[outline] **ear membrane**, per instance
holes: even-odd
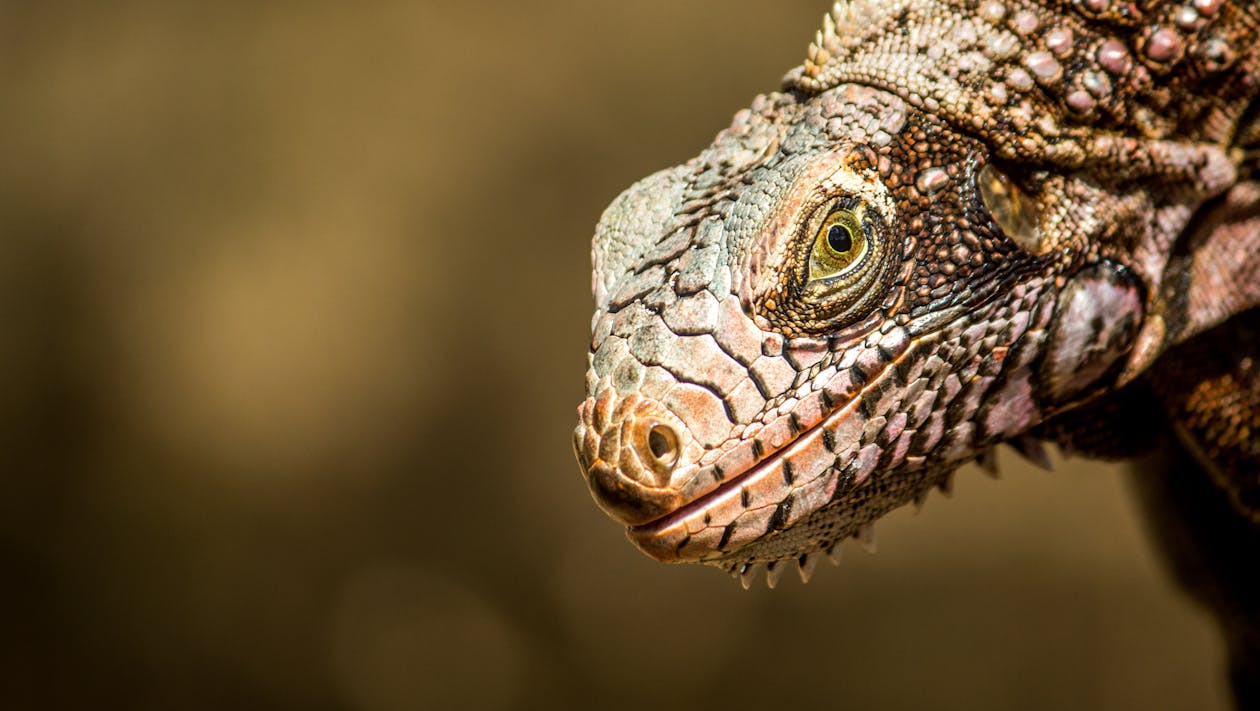
[[[1041,227],[1040,210],[1036,202],[1029,196],[1008,176],[989,163],[983,166],[976,177],[977,188],[983,204],[991,217],[1007,237],[1028,253],[1039,256],[1049,250],[1049,241],[1043,238]]]
[[[1051,404],[1062,404],[1083,393],[1116,366],[1131,349],[1144,314],[1143,289],[1135,274],[1123,266],[1107,260],[1082,267],[1068,282],[1060,293],[1039,375]]]

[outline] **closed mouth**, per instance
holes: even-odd
[[[745,483],[756,478],[767,470],[778,466],[786,460],[790,461],[798,449],[803,449],[828,426],[838,427],[838,422],[851,413],[865,395],[873,389],[890,366],[906,356],[911,351],[907,348],[885,362],[883,369],[867,376],[867,382],[844,403],[833,410],[807,429],[801,431],[787,444],[775,450],[759,462],[725,480],[716,488],[664,515],[645,523],[627,527],[627,533],[634,539],[647,540],[686,519],[709,508],[715,502],[740,490]]]
[[[696,512],[704,509],[711,502],[734,490],[761,470],[774,464],[781,458],[788,447],[784,447],[746,470],[725,481],[715,489],[661,517],[640,525],[627,527],[629,532],[637,536],[649,536],[666,528]]]
[[[801,432],[788,444],[772,452],[765,458],[750,467],[728,479],[713,490],[663,516],[648,522],[627,528],[628,533],[637,538],[647,538],[706,508],[713,502],[739,489],[747,481],[754,478],[766,469],[774,467],[791,456],[793,449],[799,444],[808,442],[814,434],[848,410],[859,399],[855,397],[843,407],[839,408],[809,428]]]

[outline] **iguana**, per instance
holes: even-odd
[[[1260,110],[1260,0],[850,0],[837,3],[780,91],[757,97],[698,157],[640,181],[616,199],[597,225],[593,248],[596,311],[575,451],[594,497],[645,553],[661,561],[713,564],[748,581],[763,567],[771,584],[790,566],[807,579],[817,561],[849,537],[866,538],[875,519],[948,483],[954,469],[1007,442],[1040,462],[1044,440],[1087,456],[1121,458],[1164,452],[1153,460],[1174,482],[1199,481],[1225,502],[1219,513],[1255,545],[1260,533]],[[1245,579],[1229,593],[1234,609],[1253,592],[1260,548],[1248,548],[1224,565]],[[1253,635],[1236,644],[1241,672],[1259,645]],[[1186,507],[1156,491],[1153,506]]]

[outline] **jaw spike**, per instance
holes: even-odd
[[[876,544],[873,524],[867,524],[858,529],[854,536],[865,551],[869,553],[876,553]]]
[[[953,489],[955,472],[951,471],[943,476],[937,483],[937,488],[947,497],[951,497]]]
[[[752,563],[745,563],[739,568],[738,575],[741,585],[744,590],[749,590],[756,573],[756,565]]]
[[[766,569],[767,573],[766,577],[767,587],[773,590],[777,585],[787,567],[782,561],[774,561],[766,564]]]
[[[928,499],[929,489],[922,489],[914,494],[913,502],[916,508],[916,515],[920,512]]]
[[[1043,444],[1040,440],[1030,436],[1026,436],[1009,441],[1010,446],[1031,463],[1046,471],[1053,471],[1053,464]]]
[[[825,554],[831,563],[836,566],[839,566],[841,562],[841,554],[840,541],[835,541],[825,550]]]
[[[993,446],[986,449],[977,457],[976,462],[982,470],[992,478],[995,479],[1000,479],[996,450]]]
[[[819,557],[817,553],[804,553],[797,559],[798,573],[803,583],[808,583],[816,566]]]

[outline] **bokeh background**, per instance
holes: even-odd
[[[715,569],[661,566],[638,554],[588,498],[569,447],[590,325],[588,238],[605,204],[638,177],[696,154],[738,109],[799,62],[827,4],[824,0],[691,2],[584,0],[534,2],[251,2],[0,0],[0,611],[0,706],[7,709],[500,709],[531,708],[1212,709],[1228,704],[1215,626],[1168,582],[1119,468],[1069,461],[1047,475],[1003,452],[1001,482],[966,468],[950,501],[934,496],[920,515],[901,510],[878,527],[880,553],[849,549],[840,569],[823,567],[812,582],[746,592]]]

